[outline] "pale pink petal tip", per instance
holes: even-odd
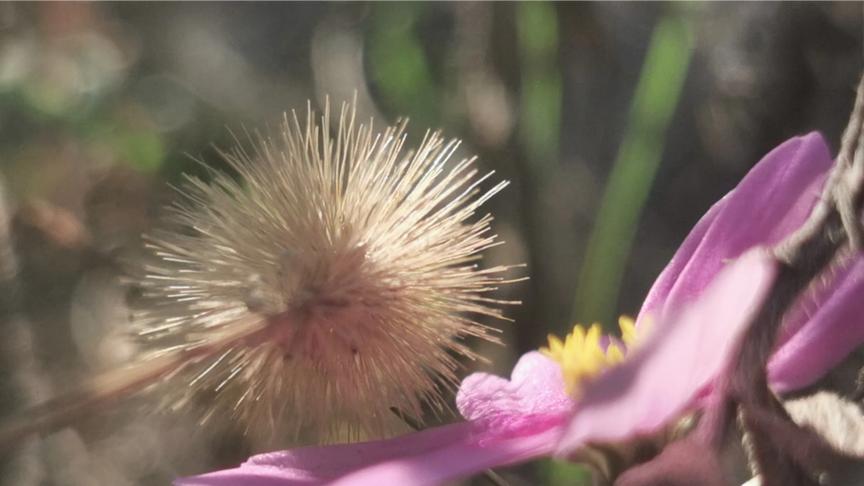
[[[557,363],[538,352],[529,352],[522,356],[512,371],[510,380],[486,373],[474,373],[463,380],[456,398],[457,407],[464,418],[475,423],[480,427],[496,430],[503,434],[511,435],[539,432],[538,427],[543,428],[559,424],[572,410],[573,402],[566,392],[561,370]]]

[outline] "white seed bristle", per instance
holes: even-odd
[[[486,296],[504,280],[505,266],[482,269],[475,264],[480,252],[496,243],[490,231],[491,216],[473,217],[479,206],[508,184],[503,181],[484,193],[477,189],[482,181],[471,159],[447,163],[460,143],[429,132],[416,150],[405,151],[404,123],[376,134],[371,124],[355,124],[355,106],[343,105],[336,135],[330,132],[329,107],[318,124],[310,107],[304,127],[295,115],[286,116],[278,138],[258,136],[252,153],[239,148],[223,155],[240,177],[213,172],[209,184],[191,177],[183,190],[184,200],[171,208],[165,227],[147,237],[150,259],[139,282],[144,292],[140,335],[151,350],[202,346],[229,333],[240,323],[260,330],[200,360],[183,374],[185,394],[175,404],[196,400],[204,394],[210,402],[226,406],[235,416],[269,427],[289,425],[297,433],[313,430],[349,438],[386,435],[395,409],[411,420],[420,420],[424,402],[439,410],[446,405],[441,390],[457,383],[458,356],[477,357],[461,340],[469,335],[492,340],[489,329],[473,320],[479,315],[503,318],[496,305],[507,303]]]

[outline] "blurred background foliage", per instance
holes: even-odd
[[[519,354],[544,344],[547,333],[563,334],[576,321],[614,324],[617,314],[635,314],[645,293],[692,224],[768,150],[792,135],[819,128],[836,147],[862,66],[862,9],[855,3],[784,4],[548,3],[243,3],[0,3],[0,171],[4,199],[0,221],[0,282],[3,286],[0,355],[0,408],[4,415],[65,390],[83,378],[125,362],[136,352],[124,335],[130,290],[122,285],[122,262],[136,257],[140,234],[150,228],[183,172],[202,173],[196,159],[221,167],[215,148],[234,144],[229,130],[274,126],[284,110],[357,97],[360,114],[382,124],[409,116],[411,137],[418,140],[429,127],[464,140],[461,155],[479,154],[482,166],[514,184],[489,203],[505,245],[487,254],[486,264],[526,262],[531,280],[502,290],[502,297],[524,301],[508,311],[517,323],[501,325],[508,347],[483,346],[492,363],[479,366],[505,374]],[[152,414],[154,397],[140,397],[42,441],[29,441],[6,455],[0,480],[11,485],[165,484],[171,477],[238,462],[247,453],[270,446],[232,430],[201,429],[180,414]],[[513,468],[502,473],[510,484],[572,484],[585,479],[583,471],[547,465]]]

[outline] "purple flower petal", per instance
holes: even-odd
[[[696,225],[650,290],[636,322],[640,324],[648,315],[656,317],[695,299],[723,267],[726,261],[736,258],[749,248],[756,246],[769,246],[782,240],[805,221],[820,194],[820,189],[833,162],[829,149],[821,135],[816,132],[790,139],[771,151],[744,177],[737,187],[714,205]]]
[[[214,472],[196,476],[176,479],[173,484],[177,486],[263,486],[318,485],[325,484],[327,480],[316,476],[305,476],[300,472],[292,472],[265,466],[244,465],[238,468]]]
[[[176,480],[177,486],[218,486],[240,484],[247,486],[294,485],[311,485],[327,483],[349,473],[336,484],[379,486],[383,484],[434,484],[476,473],[490,467],[519,462],[551,453],[560,434],[562,425],[573,408],[573,402],[565,391],[560,366],[536,351],[523,356],[513,369],[510,380],[483,373],[472,374],[464,380],[457,398],[460,411],[470,421],[426,430],[392,439],[355,444],[302,448],[254,456],[237,468]]]
[[[802,388],[815,382],[864,342],[864,257],[857,253],[846,267],[833,275],[830,284],[804,297],[794,309],[787,321],[788,326],[785,330],[789,337],[779,346],[768,365],[769,380],[774,390],[781,393]]]
[[[653,326],[645,343],[622,365],[610,370],[588,386],[562,439],[558,452],[565,455],[590,442],[616,441],[637,435],[655,432],[677,417],[727,364],[736,343],[758,310],[772,285],[776,272],[776,261],[766,253],[758,249],[745,254],[722,270],[696,301],[671,315],[661,316]]]
[[[411,455],[401,454],[386,461],[345,476],[333,484],[378,486],[385,484],[431,485],[477,473],[488,468],[519,462],[549,454],[553,451],[561,432],[561,426],[573,408],[573,401],[566,393],[560,365],[537,352],[529,352],[522,356],[512,371],[510,380],[485,373],[474,373],[463,380],[456,401],[461,414],[468,420],[473,433],[466,437],[459,437],[443,447]]]
[[[494,431],[488,436],[479,433],[473,441],[455,444],[427,454],[383,462],[344,477],[333,483],[334,486],[363,486],[404,485],[420,486],[435,485],[474,474],[489,468],[518,463],[544,456],[550,455],[554,449],[561,432],[561,427],[555,427],[536,434],[503,440]]]
[[[468,442],[473,435],[471,424],[459,423],[425,430],[392,439],[340,445],[307,447],[256,455],[237,468],[214,472],[198,476],[178,479],[174,483],[178,486],[217,486],[241,484],[245,486],[267,486],[272,484],[289,485],[305,485],[322,484],[335,479],[351,471],[386,460],[425,454],[455,444]]]
[[[538,352],[529,352],[522,356],[514,368],[509,381],[500,377],[484,373],[474,373],[463,380],[456,398],[457,407],[464,418],[486,428],[499,431],[508,436],[538,432],[543,429],[560,424],[573,408],[573,401],[566,392],[560,365]]]

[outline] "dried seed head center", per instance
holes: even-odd
[[[251,151],[238,148],[224,155],[236,176],[213,171],[208,183],[192,177],[181,191],[185,199],[171,208],[164,227],[148,236],[149,258],[141,267],[139,282],[145,297],[139,317],[141,339],[153,350],[200,346],[230,334],[241,323],[261,331],[214,356],[199,362],[173,381],[183,384],[172,406],[202,401],[195,396],[210,396],[208,418],[219,409],[275,431],[278,424],[298,432],[322,428],[341,438],[383,435],[392,429],[392,408],[417,421],[422,417],[425,403],[439,410],[446,407],[445,389],[457,383],[458,356],[477,358],[462,339],[470,336],[496,340],[489,328],[477,321],[479,315],[501,318],[500,301],[488,295],[504,282],[509,266],[480,267],[480,252],[497,244],[490,217],[475,214],[483,203],[506,186],[504,181],[483,192],[479,187],[490,174],[480,176],[472,159],[450,160],[460,143],[430,132],[414,150],[405,150],[404,123],[377,133],[370,124],[356,124],[353,105],[344,105],[334,132],[327,109],[319,122],[310,109],[304,124],[287,116],[277,136],[258,136]]]

